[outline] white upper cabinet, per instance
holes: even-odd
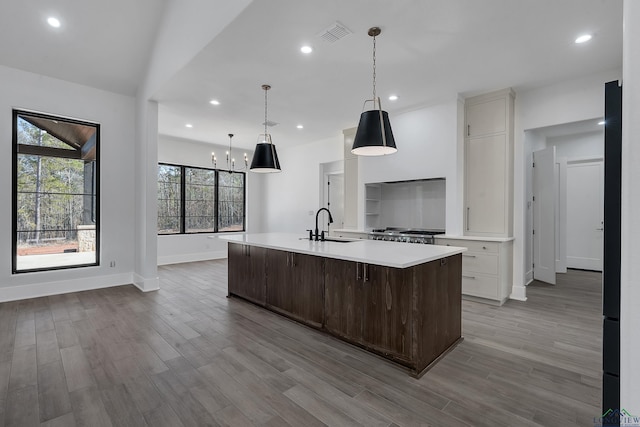
[[[512,236],[513,208],[513,123],[514,94],[511,88],[465,99],[465,154],[465,196],[464,229],[466,235],[477,236],[508,237]]]
[[[496,99],[492,99],[485,101],[480,101],[476,103],[466,104],[466,136],[471,138],[505,132],[507,128],[507,99],[504,97]]]

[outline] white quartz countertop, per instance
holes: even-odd
[[[223,235],[217,237],[220,239],[260,247],[345,260],[398,268],[406,268],[458,254],[466,251],[465,247],[441,246],[409,243],[356,239],[346,242],[324,241],[311,241],[302,233],[298,234],[276,233],[258,233],[254,234]]]

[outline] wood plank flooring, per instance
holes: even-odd
[[[347,344],[239,300],[226,298],[226,259],[160,267],[161,291],[143,294],[132,285],[0,304],[0,426],[419,426],[589,426],[600,412],[601,350],[601,274],[575,271],[560,276],[556,287],[535,283],[528,287],[528,302],[508,301],[502,308],[463,300],[463,342],[418,381],[397,366]]]

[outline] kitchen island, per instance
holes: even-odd
[[[412,375],[419,376],[461,340],[461,254],[465,248],[365,240],[343,241],[312,241],[295,234],[267,233],[219,236],[228,241],[228,297],[238,297],[344,340],[406,367]]]

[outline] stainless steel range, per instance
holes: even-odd
[[[444,234],[445,230],[434,230],[396,227],[389,227],[382,229],[375,229],[368,233],[368,239],[373,240],[391,241],[412,243],[429,244],[434,244],[434,235]]]

